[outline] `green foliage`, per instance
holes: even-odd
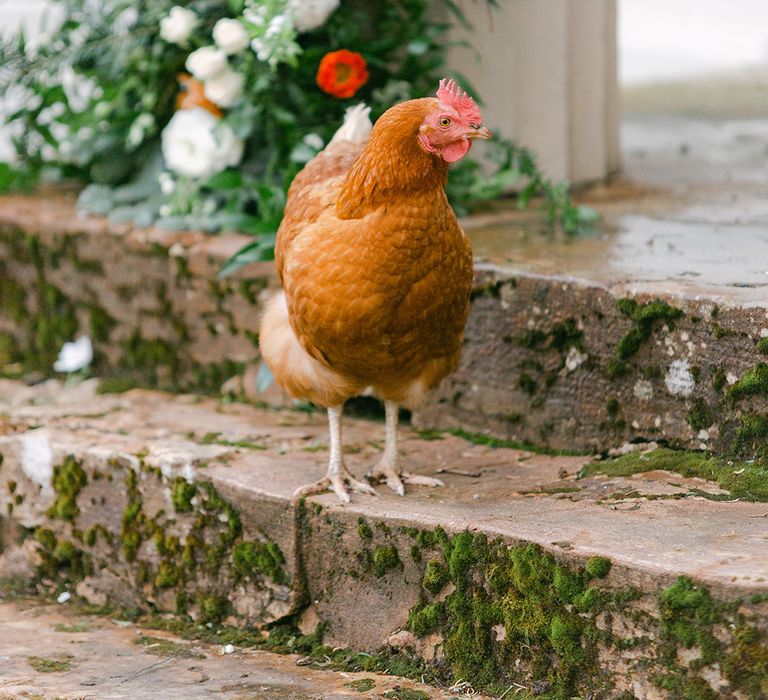
[[[468,24],[462,10],[451,0],[444,0],[451,21],[437,21],[428,0],[344,0],[319,29],[297,35],[291,27],[272,42],[276,50],[267,59],[249,48],[228,57],[229,68],[244,78],[242,95],[225,110],[221,124],[244,142],[244,155],[237,167],[197,178],[163,172],[165,165],[160,148],[161,132],[174,114],[180,89],[178,78],[191,51],[212,44],[211,30],[219,19],[239,18],[251,38],[264,39],[264,29],[247,19],[252,3],[235,0],[192,0],[184,6],[200,18],[197,27],[182,47],[160,37],[160,24],[174,5],[174,0],[142,0],[129,6],[122,0],[104,0],[95,13],[87,0],[73,0],[60,4],[65,20],[48,42],[30,46],[23,37],[0,40],[0,91],[20,106],[8,119],[19,166],[0,164],[0,193],[12,187],[28,187],[40,178],[76,178],[90,185],[81,193],[79,208],[121,221],[209,231],[238,230],[256,238],[225,265],[224,276],[250,262],[270,259],[287,189],[293,177],[342,123],[345,108],[362,100],[371,106],[374,120],[397,101],[434,94],[438,79],[445,76],[451,23]],[[449,187],[450,202],[461,212],[516,188],[521,209],[536,198],[541,200],[549,222],[572,234],[595,219],[595,213],[571,204],[565,184],[553,184],[542,175],[530,150],[499,137],[486,148],[489,170],[466,158],[453,170]],[[325,53],[342,48],[362,53],[368,64],[370,78],[351,99],[340,99],[320,91],[314,77]],[[270,16],[285,12],[285,0],[271,0],[252,4],[267,9]],[[465,78],[456,76],[471,93]],[[159,177],[170,186],[160,188]]]

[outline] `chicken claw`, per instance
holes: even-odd
[[[404,484],[433,487],[444,487],[444,482],[439,479],[405,472],[398,472],[396,466],[379,464],[370,470],[367,477],[373,481],[378,482],[384,481],[388,487],[402,497],[405,493],[405,489]]]
[[[445,485],[440,479],[399,471],[398,466],[397,435],[398,407],[396,403],[385,400],[386,428],[385,447],[383,456],[377,465],[370,470],[366,476],[369,480],[377,483],[383,481],[396,493],[402,497],[405,493],[405,484],[433,487],[441,487]]]
[[[329,491],[333,491],[342,503],[350,503],[350,492],[359,493],[374,496],[378,496],[376,490],[366,482],[355,479],[351,473],[343,465],[337,474],[328,474],[318,481],[312,484],[306,485],[295,490],[292,498],[296,499]]]

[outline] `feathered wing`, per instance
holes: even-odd
[[[275,262],[280,280],[284,283],[284,269],[293,244],[297,236],[315,223],[334,202],[344,177],[365,146],[372,127],[369,117],[370,109],[361,104],[348,110],[343,124],[323,151],[310,161],[295,178],[289,189],[285,213],[278,232],[275,250]],[[293,396],[327,406],[338,405],[365,387],[329,368],[326,363],[306,351],[291,325],[286,294],[282,290],[267,303],[260,329],[260,349],[277,382]]]
[[[326,147],[302,169],[294,179],[289,189],[284,217],[279,228],[275,250],[276,267],[281,281],[286,253],[294,240],[304,227],[315,222],[322,212],[334,202],[341,183],[354,162],[364,149],[370,135],[372,125],[369,117],[370,109],[362,103],[347,110],[344,122]]]

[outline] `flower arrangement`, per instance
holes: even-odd
[[[15,152],[14,162],[0,165],[0,189],[32,184],[41,177],[76,178],[87,184],[77,202],[80,209],[138,223],[216,231],[230,228],[259,236],[246,258],[268,257],[282,212],[286,188],[296,172],[326,144],[350,105],[365,100],[375,119],[395,102],[432,93],[437,79],[445,73],[446,25],[431,19],[428,0],[192,0],[176,6],[175,0],[98,0],[96,10],[91,0],[68,0],[60,26],[51,35],[0,44],[0,93]],[[561,187],[555,187],[541,176],[529,152],[501,139],[490,154],[496,168],[483,174],[477,162],[466,161],[452,179],[451,197],[457,207],[496,196],[519,179],[526,183],[521,201],[543,194],[552,218],[572,230],[581,220]],[[451,0],[445,1],[457,17],[461,12]]]

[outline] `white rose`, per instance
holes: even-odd
[[[195,27],[197,26],[199,19],[194,12],[186,8],[178,6],[171,7],[169,15],[160,21],[160,35],[165,41],[181,46],[185,45]]]
[[[196,50],[188,56],[185,64],[187,68],[193,76],[200,80],[207,80],[225,69],[228,65],[225,53],[221,50],[213,46],[207,46]]]
[[[295,28],[300,32],[307,32],[318,28],[323,25],[331,14],[339,6],[339,0],[289,0],[288,5],[288,11],[292,17]]]
[[[162,133],[162,151],[167,166],[176,173],[193,178],[207,178],[239,163],[242,157],[244,144],[229,127],[217,120],[210,112],[198,107],[193,109],[177,111]]]
[[[243,26],[238,20],[223,18],[216,22],[213,31],[213,37],[217,46],[229,55],[235,54],[241,52],[248,46],[249,42],[248,34]]]
[[[206,97],[217,105],[224,108],[230,107],[238,100],[242,93],[244,79],[243,75],[227,68],[205,81],[204,86],[204,93]]]

